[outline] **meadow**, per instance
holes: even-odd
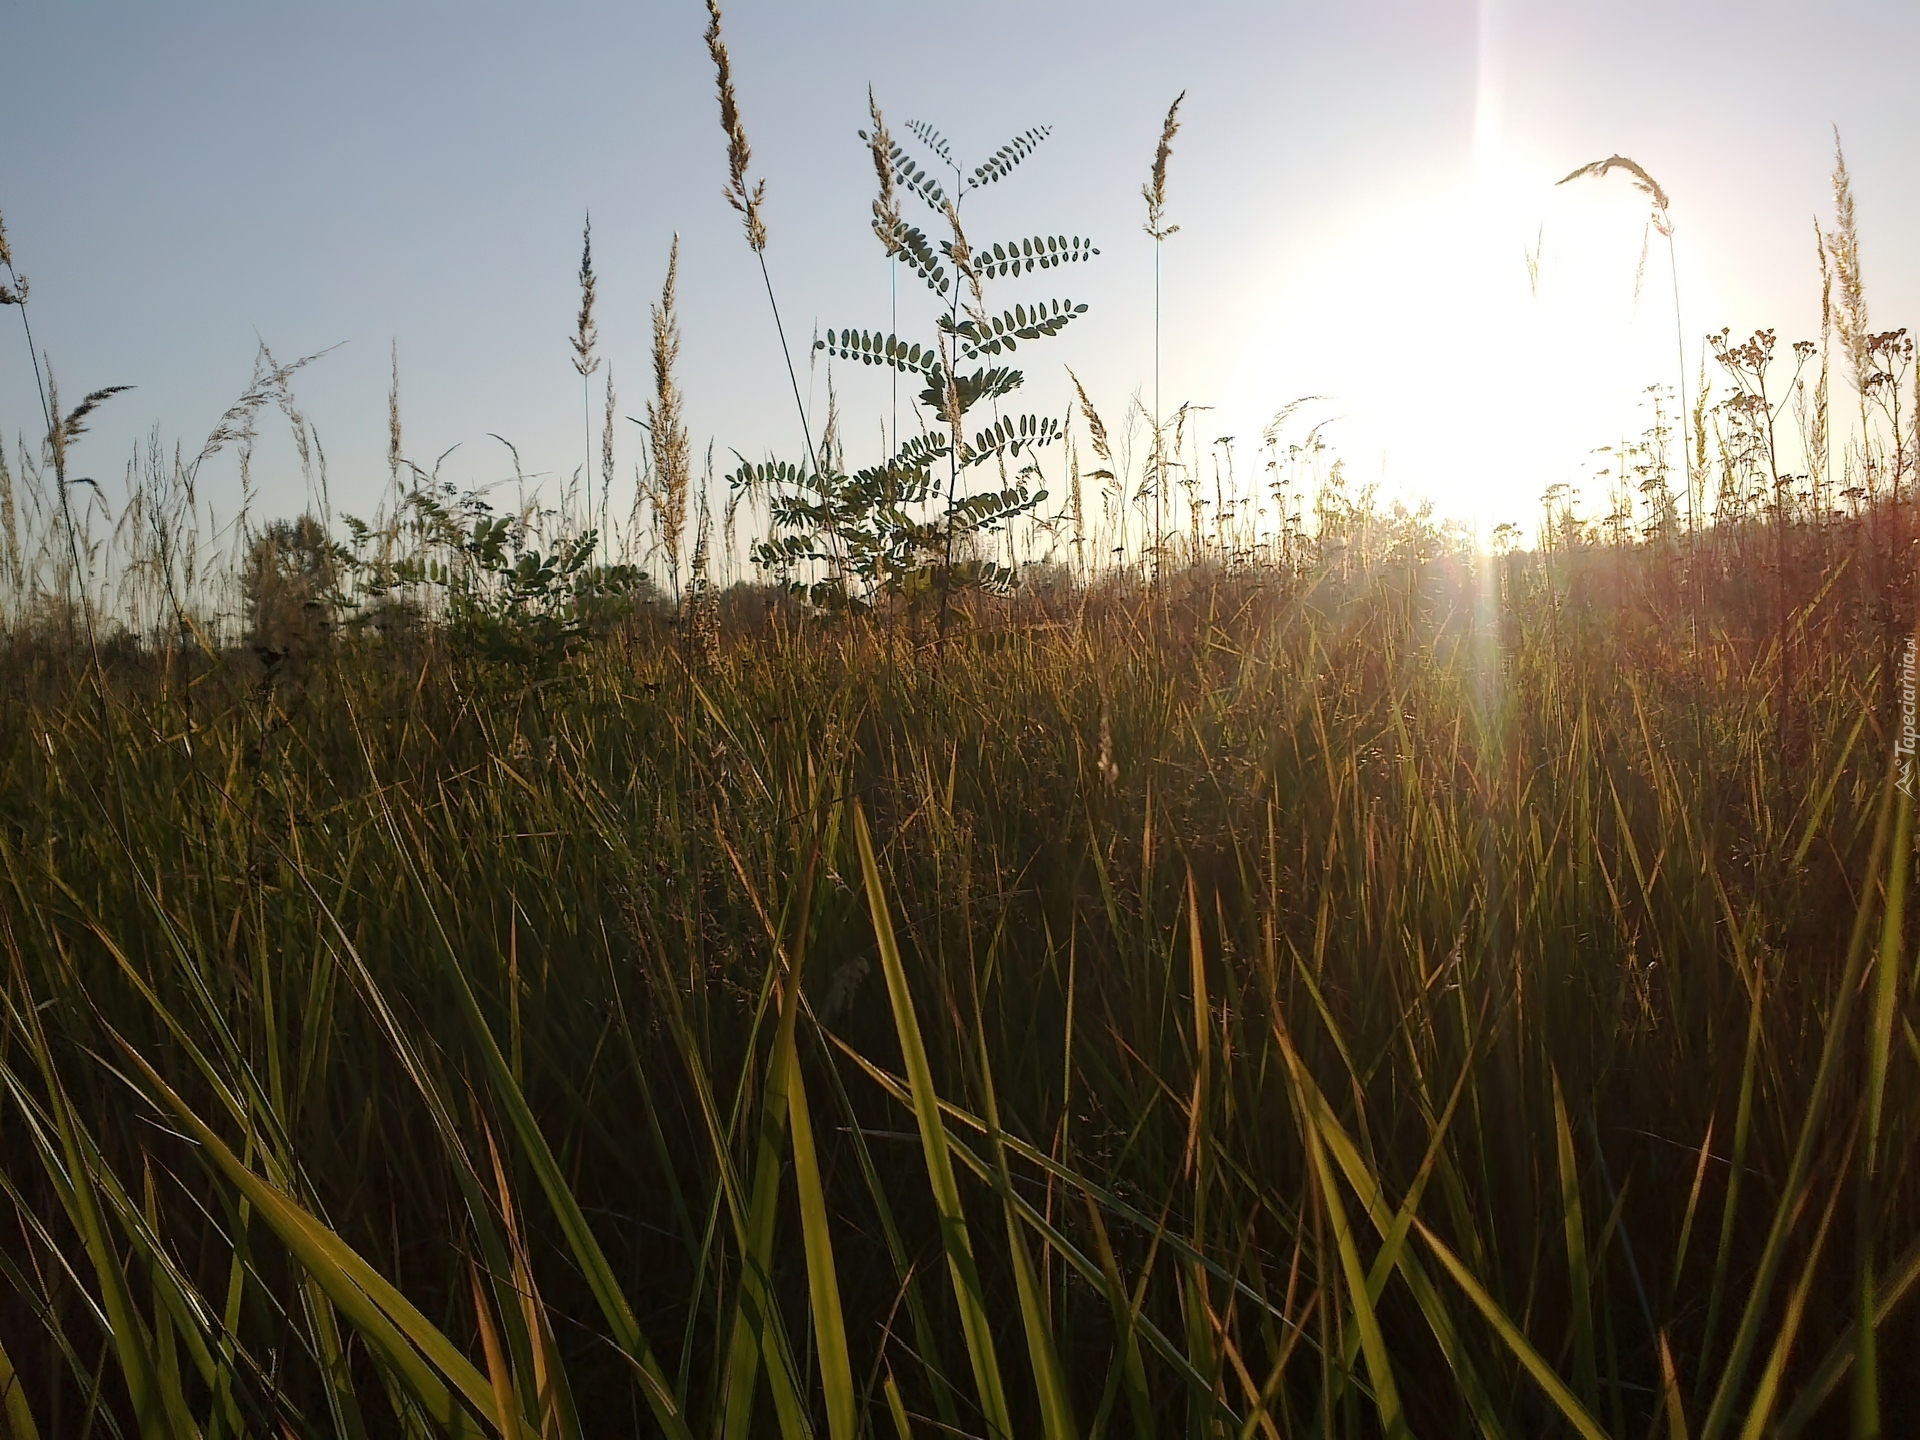
[[[961,421],[1000,380],[965,388],[960,351],[1038,341],[976,303],[991,254],[907,227],[887,187],[917,183],[876,137],[879,239],[925,273],[945,263],[955,296],[930,351],[848,334],[834,344],[926,382],[935,424],[876,470],[845,474],[831,428],[792,467],[744,467],[734,491],[776,584],[720,581],[722,545],[677,423],[672,278],[658,306],[645,527],[615,543],[590,482],[550,511],[493,512],[405,462],[396,382],[390,501],[379,517],[244,524],[202,549],[200,459],[137,456],[118,527],[97,538],[65,469],[94,406],[46,397],[47,436],[1,473],[5,684],[0,687],[0,1084],[0,1431],[31,1436],[1270,1436],[1899,1434],[1901,1367],[1920,1341],[1920,1054],[1911,917],[1915,486],[1911,344],[1866,326],[1849,210],[1831,232],[1826,331],[1776,363],[1772,334],[1713,344],[1717,386],[1620,456],[1612,510],[1590,521],[1556,488],[1532,542],[1493,545],[1352,490],[1310,440],[1275,449],[1269,521],[1200,502],[1174,421],[1153,414],[1131,469],[1083,393],[1063,500],[1017,469],[975,504],[963,470],[1068,438]],[[200,454],[245,453],[276,409],[316,468],[289,367],[271,358]],[[754,252],[765,247],[741,131],[732,185]],[[593,375],[590,250],[575,359]],[[1146,199],[1163,203],[1171,111]]]

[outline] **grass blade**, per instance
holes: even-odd
[[[863,808],[854,802],[853,824],[870,912],[932,1190],[966,1346],[976,1382],[977,1397],[992,1440],[1012,1440],[1012,1429],[981,1282],[969,1239],[930,1066],[889,914],[886,898]]]

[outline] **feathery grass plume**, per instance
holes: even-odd
[[[43,420],[50,433],[55,427],[57,408],[50,402],[46,379],[42,372],[41,360],[31,328],[26,306],[29,293],[27,278],[17,272],[10,243],[5,233],[4,217],[0,215],[0,266],[5,266],[10,284],[0,284],[0,307],[13,306],[18,308],[42,410]]]
[[[81,615],[103,706],[105,702],[105,681],[100,666],[98,643],[87,579],[88,570],[82,563],[79,537],[72,511],[70,491],[73,484],[86,484],[99,494],[99,485],[87,476],[70,480],[67,474],[68,451],[71,443],[87,432],[86,420],[107,398],[133,388],[125,385],[107,387],[90,392],[72,411],[61,417],[56,381],[49,363],[45,373],[47,404],[55,419],[46,437],[45,454],[54,472],[56,494],[67,542],[70,584],[78,585]]]
[[[1629,157],[1616,153],[1602,160],[1579,167],[1555,183],[1560,186],[1583,177],[1602,178],[1615,168],[1627,172],[1636,188],[1649,196],[1652,201],[1656,225],[1666,234],[1671,223],[1668,218],[1669,198],[1664,190],[1643,166]]]
[[[710,21],[705,38],[715,70],[721,125],[727,140],[729,181],[724,193],[729,203],[742,217],[745,234],[759,266],[807,453],[808,462],[817,477],[819,466],[805,402],[801,395],[797,371],[785,333],[766,258],[767,233],[761,214],[766,182],[750,182],[751,151],[738,108],[732,80],[730,58],[721,33],[722,18],[718,0],[706,0]],[[836,554],[843,554],[839,528],[829,508],[827,527]]]
[[[15,271],[13,256],[5,228],[4,215],[0,215],[0,267],[4,267],[11,283],[0,283],[0,306],[24,306],[28,295],[28,287],[26,279]]]
[[[589,212],[583,228],[583,244],[578,276],[580,291],[580,305],[576,321],[576,333],[569,343],[573,353],[572,365],[584,379],[598,370],[600,362],[596,355],[597,329],[593,315],[596,297],[596,276],[592,265],[591,244],[591,221]]]
[[[0,556],[5,565],[3,579],[10,586],[17,586],[21,578],[21,559],[15,494],[12,474],[7,462],[4,445],[0,445]]]
[[[390,344],[390,387],[388,399],[388,448],[387,455],[391,485],[397,498],[399,487],[399,473],[402,462],[402,432],[397,361],[397,339]]]
[[[1118,484],[1109,434],[1105,423],[1093,406],[1076,374],[1068,367],[1068,374],[1075,391],[1079,410],[1087,426],[1091,446],[1099,467],[1087,473],[1085,478],[1102,481],[1104,489]]]
[[[893,142],[871,87],[869,87],[869,108],[872,128],[868,135],[872,158],[878,181],[878,193],[872,205],[874,230],[891,258],[901,253],[903,220],[899,210],[892,156]]]
[[[1834,327],[1833,282],[1833,266],[1822,228],[1816,218],[1813,224],[1821,279],[1820,369],[1816,384],[1814,410],[1809,449],[1809,464],[1816,488],[1816,503],[1823,515],[1827,507],[1824,497],[1829,491],[1831,350]]]
[[[26,281],[15,272],[9,243],[4,231],[4,217],[0,215],[0,265],[7,270],[12,284],[0,283],[0,306],[15,305],[24,305],[28,291]]]
[[[837,392],[833,380],[830,361],[827,376],[828,399],[827,408],[819,450],[822,463],[828,474],[840,475],[843,462],[844,448],[840,431],[841,425],[838,408]]]
[[[652,308],[654,395],[647,408],[652,476],[650,486],[650,499],[669,566],[671,582],[677,596],[680,580],[681,545],[686,523],[690,476],[689,438],[684,419],[684,401],[674,373],[681,343],[676,311],[677,270],[679,241],[676,233],[659,302]]]
[[[593,447],[589,377],[599,369],[600,360],[596,353],[597,329],[593,314],[596,297],[596,279],[591,257],[591,220],[589,211],[585,219],[581,258],[578,273],[580,303],[576,321],[576,332],[569,342],[572,352],[571,363],[582,380],[582,405],[584,460],[583,474],[587,477],[588,505],[591,514]]]
[[[708,500],[708,488],[703,486],[696,528],[696,541],[691,559],[686,612],[686,621],[693,657],[710,670],[719,659],[719,628],[718,599],[710,574],[711,515]]]
[[[951,231],[951,239],[947,246],[949,257],[966,280],[974,301],[971,312],[975,321],[984,321],[984,301],[982,279],[975,257],[963,229],[957,203],[949,197],[944,203],[943,209]]]
[[[739,113],[731,75],[730,58],[721,33],[721,11],[717,0],[707,0],[710,22],[704,37],[716,71],[716,82],[722,128],[727,138],[729,179],[724,193],[729,203],[741,216],[749,244],[757,254],[764,253],[768,236],[760,213],[765,187],[764,179],[754,183],[750,177],[751,149]]]
[[[48,438],[48,452],[54,466],[57,480],[64,490],[67,483],[66,468],[68,449],[71,443],[87,432],[87,421],[104,401],[114,395],[132,389],[127,384],[100,388],[87,394],[79,404],[53,427]],[[50,367],[48,373],[48,391],[57,416],[58,412],[57,390]],[[93,480],[77,480],[72,483],[83,483],[97,487]]]
[[[1825,237],[1836,295],[1833,310],[1834,329],[1857,391],[1864,397],[1870,370],[1868,344],[1871,332],[1863,286],[1855,204],[1839,132],[1835,127],[1834,167],[1831,180],[1835,211],[1833,227]]]
[[[1151,168],[1149,181],[1141,190],[1147,206],[1145,230],[1156,241],[1164,240],[1178,231],[1179,225],[1168,225],[1165,221],[1167,174],[1172,141],[1179,128],[1177,113],[1184,99],[1184,89],[1172,103],[1167,112]]]
[[[602,491],[598,526],[607,555],[611,554],[608,532],[608,510],[611,484],[615,467],[614,433],[617,399],[612,367],[609,363],[604,389],[604,410],[600,452],[600,474]]]
[[[1165,218],[1167,173],[1172,141],[1179,128],[1177,113],[1184,98],[1184,89],[1168,108],[1147,183],[1141,191],[1148,210],[1144,228],[1154,241],[1154,403],[1152,416],[1154,443],[1154,525],[1153,560],[1156,583],[1160,572],[1164,529],[1164,477],[1165,461],[1161,419],[1161,250],[1164,240],[1178,231],[1179,225],[1169,225]]]
[[[1086,570],[1085,548],[1086,544],[1083,482],[1076,439],[1070,428],[1067,435],[1067,465],[1069,481],[1069,495],[1068,512],[1071,527],[1075,572],[1075,578],[1084,581]]]

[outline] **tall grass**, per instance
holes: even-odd
[[[533,689],[443,651],[435,632],[341,640],[300,687],[253,685],[226,659],[115,668],[106,725],[69,660],[2,700],[6,987],[9,1425],[13,1434],[755,1433],[1636,1434],[1679,1415],[1689,1434],[1788,1433],[1835,1420],[1854,1359],[1910,1344],[1920,1231],[1911,1166],[1917,1071],[1904,893],[1911,813],[1893,778],[1882,652],[1859,639],[1864,610],[1831,586],[1799,600],[1798,764],[1776,748],[1777,675],[1733,567],[1681,586],[1653,548],[1475,562],[1414,523],[1379,521],[1377,552],[1239,579],[1172,576],[1156,648],[1136,643],[1155,600],[1126,587],[1091,592],[1073,629],[1020,609],[918,659],[882,628],[731,633],[696,671],[644,629],[609,638]],[[1697,652],[1672,639],[1669,587],[1704,597]]]

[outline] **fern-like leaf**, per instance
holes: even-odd
[[[825,350],[832,357],[860,361],[865,364],[889,366],[905,373],[930,374],[938,363],[938,353],[917,343],[909,344],[890,334],[860,330],[842,329],[837,332],[829,330],[824,338],[815,341],[815,350]]]
[[[1089,259],[1101,252],[1082,237],[1036,236],[1015,241],[998,242],[975,253],[972,258],[972,267],[983,278],[1002,278]]]
[[[1013,138],[973,171],[968,181],[968,189],[977,189],[1005,178],[1023,161],[1030,156],[1051,133],[1050,125],[1033,128]]]
[[[927,122],[916,120],[908,120],[905,127],[942,161],[951,167],[955,165],[948,141],[937,129]]]
[[[936,296],[944,298],[950,287],[950,278],[933,245],[923,231],[916,226],[903,226],[898,235],[900,247],[896,253],[899,260],[913,270]]]
[[[1014,351],[1018,342],[1056,335],[1089,307],[1057,299],[1038,303],[1031,307],[1019,305],[999,316],[955,322],[942,319],[941,326],[962,341],[963,351],[968,357]]]
[[[740,461],[739,467],[725,478],[732,490],[754,490],[772,493],[783,488],[796,487],[808,482],[810,473],[805,468],[785,461],[749,462],[735,454]]]
[[[1061,423],[1057,418],[1024,414],[1017,417],[1004,415],[975,436],[969,450],[967,458],[969,464],[976,464],[1003,453],[1016,458],[1023,449],[1035,449],[1057,442],[1063,433]]]
[[[960,411],[964,414],[984,399],[1000,398],[1015,391],[1024,381],[1023,372],[1006,367],[993,367],[954,376],[954,384],[957,391]],[[937,413],[945,413],[947,380],[944,372],[937,369],[929,373],[929,384],[919,395],[921,402]]]

